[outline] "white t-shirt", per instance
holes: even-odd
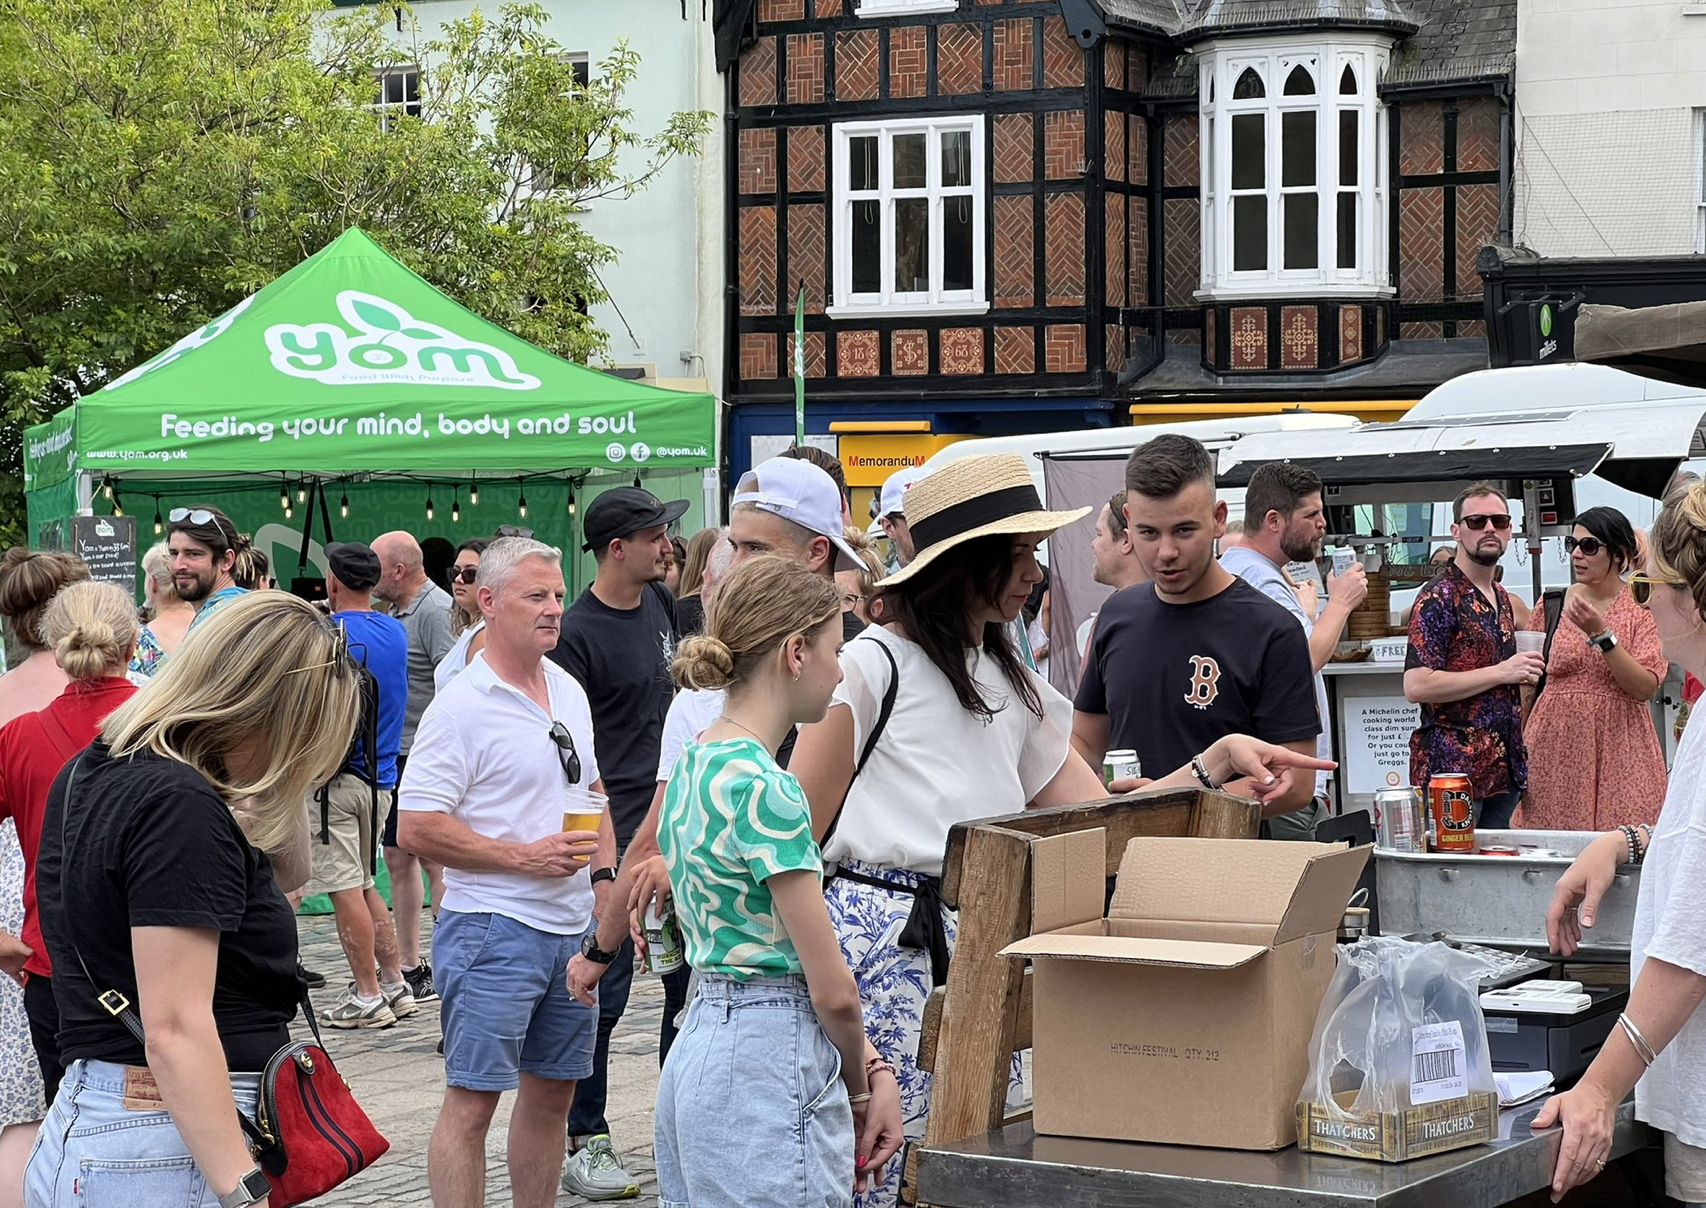
[[[434,671],[435,694],[443,692],[447,684],[467,667],[469,662],[468,650],[473,640],[486,627],[483,619],[469,626],[456,639],[451,649],[437,665]]]
[[[1241,546],[1225,552],[1219,559],[1221,566],[1285,607],[1297,619],[1304,629],[1306,640],[1312,636],[1314,623],[1306,613],[1285,572],[1257,550]],[[1314,677],[1316,699],[1321,728],[1317,741],[1317,758],[1330,761],[1332,745],[1327,698],[1323,674],[1316,673]],[[1326,798],[1328,773],[1324,771],[1316,775],[1316,796]]]
[[[719,718],[724,708],[726,693],[722,690],[701,690],[685,689],[676,694],[667,713],[661,740],[659,764],[656,779],[660,782],[668,782],[684,749]]]
[[[542,659],[551,707],[549,715],[521,690],[498,678],[481,653],[433,699],[423,715],[399,791],[399,810],[447,813],[483,837],[523,845],[561,831],[569,789],[556,744],[549,738],[553,721],[561,721],[569,730],[581,763],[580,788],[590,788],[599,778],[590,710],[582,685],[547,659]],[[446,867],[443,909],[464,913],[491,911],[551,934],[572,935],[586,930],[594,904],[587,869],[566,878],[544,878],[515,873],[475,872]]]
[[[962,707],[948,681],[915,643],[875,625],[843,647],[840,658],[843,677],[831,704],[849,706],[853,714],[855,762],[877,717],[893,673],[877,642],[887,645],[898,667],[899,685],[893,711],[866,768],[855,778],[834,834],[824,848],[826,861],[849,860],[940,876],[948,829],[957,822],[1019,811],[1056,775],[1070,754],[1072,703],[1034,672],[1025,672],[1044,705],[1041,720],[1011,695],[1011,685],[981,647],[967,651],[968,665],[986,700],[1003,703],[988,722]]]
[[[1685,730],[1670,773],[1665,801],[1643,864],[1632,936],[1631,985],[1636,983],[1646,959],[1658,959],[1706,976],[1706,829],[1706,724],[1691,723]],[[1697,1008],[1673,1041],[1661,1053],[1636,1086],[1637,1118],[1693,1146],[1706,1147],[1706,1008]]]

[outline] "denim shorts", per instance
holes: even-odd
[[[723,975],[705,974],[687,1011],[686,1022],[662,1070],[656,1104],[655,1157],[661,1208],[844,1208],[852,1202],[855,1150],[852,1112],[842,1078],[840,1055],[820,1026],[803,977],[791,976],[737,982]]]
[[[126,1105],[126,1067],[106,1062],[78,1060],[69,1065],[59,1091],[39,1132],[25,1171],[25,1205],[34,1208],[217,1208],[218,1198],[197,1167],[168,1111]],[[259,1074],[233,1074],[230,1079],[237,1109],[252,1116],[255,1111]]]
[[[478,1091],[499,1092],[517,1088],[521,1072],[550,1080],[579,1080],[591,1073],[598,1021],[598,1008],[577,1003],[565,986],[568,961],[581,950],[582,934],[562,935],[545,932],[496,913],[465,913],[442,910],[433,936],[434,980],[441,997],[447,1085]]]

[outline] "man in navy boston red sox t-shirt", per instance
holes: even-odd
[[[1073,745],[1092,766],[1099,766],[1107,749],[1135,749],[1145,776],[1158,777],[1179,769],[1220,737],[1241,733],[1313,756],[1320,728],[1308,644],[1299,625],[1283,607],[1221,567],[1215,559],[1215,542],[1224,530],[1226,506],[1216,500],[1212,455],[1191,437],[1161,436],[1136,449],[1128,462],[1126,512],[1131,543],[1154,585],[1115,593],[1101,611],[1075,702]],[[1297,776],[1287,795],[1265,805],[1267,815],[1286,813],[1308,804],[1314,793],[1314,777]],[[1240,792],[1236,781],[1226,791]]]

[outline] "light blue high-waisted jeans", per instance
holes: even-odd
[[[722,975],[705,974],[687,1011],[686,1021],[663,1068],[656,1102],[655,1154],[661,1208],[844,1208],[851,1204],[856,1154],[852,1112],[842,1078],[840,1055],[820,1026],[803,976],[786,976],[739,982]]]
[[[218,1200],[189,1153],[168,1111],[125,1107],[125,1066],[81,1059],[71,1064],[38,1135],[25,1172],[25,1208],[217,1208]],[[232,1074],[231,1081],[237,1109],[253,1117],[260,1078],[259,1074]]]

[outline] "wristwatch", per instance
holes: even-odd
[[[265,1198],[270,1194],[271,1186],[262,1168],[257,1166],[241,1177],[235,1189],[228,1193],[216,1196],[220,1208],[244,1208]]]
[[[581,954],[592,962],[608,966],[616,960],[617,952],[601,950],[597,945],[596,926],[588,932],[583,940]]]
[[[1587,638],[1587,643],[1597,648],[1603,653],[1607,653],[1618,646],[1618,641],[1615,634],[1608,630],[1601,634]]]
[[[590,883],[594,885],[604,881],[616,882],[617,878],[617,870],[613,867],[604,867],[593,870],[590,874]]]

